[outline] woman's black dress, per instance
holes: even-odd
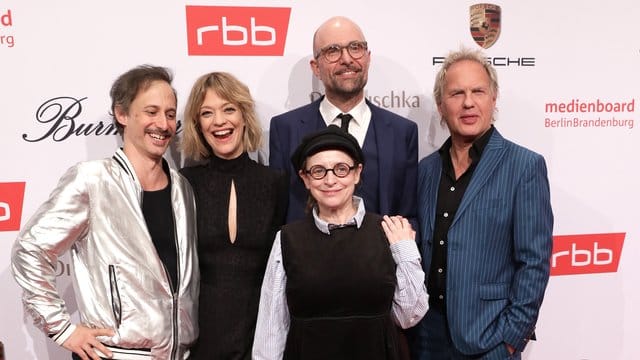
[[[195,192],[198,218],[198,248],[201,276],[199,314],[200,337],[192,352],[192,359],[222,359],[227,360],[250,359],[254,335],[262,281],[268,257],[276,233],[284,221],[286,210],[286,179],[282,174],[251,160],[244,152],[238,159],[226,160],[213,156],[206,165],[185,168],[180,171],[190,182]],[[237,203],[237,235],[234,244],[229,240],[228,215],[231,181],[234,181]]]

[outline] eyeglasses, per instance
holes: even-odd
[[[334,175],[340,178],[346,177],[351,171],[351,170],[355,169],[355,165],[351,166],[345,163],[336,163],[333,168],[326,168],[320,165],[314,165],[309,169],[304,172],[309,175],[314,179],[318,180],[322,179],[326,176],[329,171],[333,172]]]
[[[366,41],[353,41],[348,44],[344,46],[334,44],[321,49],[315,56],[315,59],[318,59],[321,55],[324,56],[325,60],[330,63],[333,63],[338,61],[342,55],[342,50],[347,49],[348,54],[355,60],[362,58],[364,56],[368,49]]]

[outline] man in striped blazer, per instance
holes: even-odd
[[[423,159],[418,166],[418,217],[424,270],[426,274],[430,308],[424,319],[417,325],[411,337],[412,357],[420,360],[469,359],[519,359],[528,341],[534,337],[534,329],[549,277],[553,220],[545,161],[542,156],[505,139],[493,125],[498,86],[496,72],[481,52],[463,49],[449,54],[436,78],[434,96],[440,115],[450,131],[450,137],[439,150]]]

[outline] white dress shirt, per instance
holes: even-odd
[[[371,119],[371,110],[367,105],[364,98],[353,108],[346,113],[350,114],[353,118],[349,124],[348,132],[356,138],[360,146],[362,148]],[[343,112],[329,101],[325,96],[319,105],[319,110],[327,126],[334,124],[340,127],[342,121],[337,116]]]

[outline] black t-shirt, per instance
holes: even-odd
[[[171,184],[169,183],[164,189],[153,191],[144,191],[143,195],[142,210],[148,229],[157,252],[167,271],[171,281],[173,292],[177,291],[178,285],[178,273],[177,254],[173,214],[173,210],[171,204]]]

